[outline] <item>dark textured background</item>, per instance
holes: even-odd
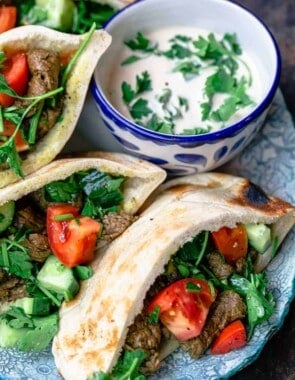
[[[282,71],[280,85],[282,91],[289,110],[292,114],[295,121],[295,0],[237,0],[236,2],[249,9],[263,20],[269,28],[277,41],[281,52],[282,62]],[[281,330],[275,334],[267,344],[258,359],[251,365],[247,367],[231,378],[231,380],[295,380],[295,302],[293,302],[288,315]]]

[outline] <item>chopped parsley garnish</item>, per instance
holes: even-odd
[[[202,290],[201,286],[196,284],[192,282],[187,282],[186,285],[186,291],[192,293],[197,293],[201,291]]]
[[[121,64],[129,65],[155,54],[161,59],[167,59],[173,63],[171,74],[182,76],[184,81],[189,81],[199,76],[210,68],[210,73],[205,81],[204,88],[197,89],[203,92],[203,100],[192,104],[182,94],[178,94],[178,88],[172,89],[167,85],[162,94],[156,94],[151,101],[148,92],[153,90],[150,76],[147,71],[136,77],[136,88],[124,81],[121,86],[122,92],[122,99],[127,106],[130,114],[134,121],[142,126],[158,132],[172,134],[201,134],[210,132],[215,122],[223,128],[238,110],[254,103],[247,91],[252,82],[252,77],[248,66],[241,58],[242,51],[235,34],[226,33],[219,39],[211,32],[207,37],[199,36],[196,40],[189,36],[179,34],[168,40],[168,48],[161,50],[158,43],[145,36],[142,32],[138,32],[134,39],[125,41],[125,45],[134,53],[126,58]],[[200,120],[209,122],[206,126],[200,125],[194,125],[178,133],[176,127],[177,121],[186,117],[185,113],[190,109],[199,107]],[[238,76],[239,66],[247,70],[245,76]],[[216,95],[222,96],[222,102],[218,101],[219,106],[215,105]],[[185,99],[185,103],[177,103],[176,98]],[[155,105],[156,100],[160,105]]]
[[[125,178],[121,176],[111,176],[94,169],[83,171],[75,173],[64,180],[54,181],[44,186],[44,193],[45,199],[49,202],[72,202],[83,198],[83,203],[84,205],[81,212],[81,215],[89,216],[101,220],[103,216],[109,212],[118,212],[119,206],[123,199],[122,187],[125,180]]]
[[[157,324],[159,320],[160,313],[160,309],[161,310],[159,305],[155,306],[155,307],[150,314],[149,313],[148,319],[151,324]]]

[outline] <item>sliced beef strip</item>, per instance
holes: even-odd
[[[191,357],[196,358],[200,356],[206,351],[213,341],[224,328],[227,325],[235,320],[244,318],[246,314],[246,307],[242,298],[238,294],[231,290],[227,290],[220,293],[211,310],[208,316],[206,324],[201,334],[197,337],[184,342],[179,342],[183,350],[188,352]]]
[[[21,205],[17,207],[17,209],[13,223],[15,227],[19,228],[24,227],[30,228],[33,232],[41,232],[45,230],[45,216],[43,215],[30,205]]]
[[[53,108],[45,108],[42,113],[38,126],[37,133],[37,138],[40,139],[47,134],[47,133],[56,123],[62,111],[63,105],[63,98],[60,98],[58,104]]]
[[[111,212],[107,214],[104,216],[102,221],[103,225],[103,230],[101,238],[102,240],[111,241],[124,232],[127,228],[127,227],[137,218],[122,211],[118,213]]]
[[[57,88],[59,83],[60,62],[60,58],[58,53],[53,51],[49,51],[42,49],[34,49],[27,52],[28,65],[31,76],[28,86],[27,96],[37,96],[53,90]]]
[[[235,272],[234,267],[227,263],[225,260],[223,255],[216,251],[212,251],[207,254],[206,257],[208,264],[209,267],[214,274],[218,279],[225,279],[229,277],[229,276]]]
[[[56,89],[59,84],[59,77],[61,64],[59,54],[53,51],[48,51],[44,49],[33,49],[26,52],[30,75],[30,79],[28,85],[27,96],[33,97],[41,95]],[[44,107],[39,121],[37,132],[37,138],[39,139],[45,135],[55,124],[63,108],[63,99],[61,96],[53,107]],[[15,105],[20,108],[25,108],[30,104],[30,100],[16,100]],[[39,102],[37,106],[30,110],[26,117],[30,117],[35,113],[37,108],[43,103]]]
[[[143,350],[147,354],[147,358],[146,360],[141,368],[141,372],[146,373],[151,373],[156,371],[159,367],[160,363],[159,356],[159,352],[161,340],[161,329],[160,324],[153,324],[148,321],[148,316],[141,312],[135,319],[134,323],[129,327],[128,334],[126,339],[124,348],[128,350],[132,350],[139,349]]]
[[[36,262],[43,263],[52,252],[49,245],[47,236],[43,234],[33,233],[34,234],[29,234],[28,239],[27,239],[21,244],[24,246],[28,248],[28,252],[31,259]]]
[[[0,301],[1,303],[14,301],[20,298],[27,296],[25,282],[21,279],[17,277],[11,275],[7,275],[7,277],[5,281],[0,283]]]

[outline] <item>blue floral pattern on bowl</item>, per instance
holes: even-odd
[[[295,276],[295,230],[293,229],[286,239],[278,254],[268,267],[267,272],[269,280],[269,285],[274,295],[276,303],[275,312],[267,322],[257,328],[253,337],[246,347],[221,356],[204,355],[201,359],[194,360],[179,350],[168,357],[160,371],[149,379],[174,380],[213,380],[231,376],[252,362],[258,357],[266,342],[282,325],[294,295],[293,283]],[[271,109],[267,120],[259,134],[255,137],[244,151],[220,170],[249,178],[254,182],[261,186],[268,192],[295,203],[295,131],[290,115],[286,109],[281,93],[278,92]],[[14,350],[0,350],[0,379],[11,380],[61,380],[54,365],[54,361],[49,348],[40,353],[21,353]]]
[[[99,111],[104,124],[121,144],[125,152],[148,160],[152,162],[166,162],[159,165],[171,175],[181,175],[190,174],[212,170],[226,163],[244,149],[259,131],[264,121],[270,106],[266,107],[262,113],[257,113],[248,124],[238,126],[234,127],[225,134],[221,131],[220,135],[216,133],[206,137],[206,135],[189,137],[183,136],[176,136],[175,139],[167,138],[163,134],[161,138],[157,134],[151,133],[147,130],[128,127],[129,121],[125,121],[113,110],[104,105],[105,100],[96,85],[92,83],[91,89]]]

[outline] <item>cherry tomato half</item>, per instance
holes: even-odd
[[[248,241],[246,229],[243,225],[238,225],[233,228],[224,227],[217,231],[212,233],[212,237],[215,245],[219,252],[223,254],[226,260],[230,263],[235,263],[239,258],[246,257],[248,249]]]
[[[216,290],[212,291],[212,290],[207,281],[195,278],[187,278],[176,281],[158,293],[148,306],[147,311],[150,315],[157,306],[160,307],[160,312],[159,317],[162,323],[166,326],[168,330],[172,332],[178,340],[183,341],[196,337],[200,334],[205,324],[209,309],[216,297]]]
[[[4,76],[9,86],[19,95],[23,96],[26,92],[29,79],[29,71],[26,54],[22,53],[16,53],[10,58],[6,60],[4,64],[4,69],[0,71]],[[4,107],[10,107],[14,102],[14,98],[4,93],[0,93],[0,105]]]

